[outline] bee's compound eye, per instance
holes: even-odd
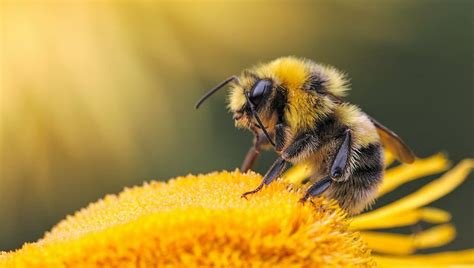
[[[261,101],[263,96],[267,94],[271,90],[272,86],[272,82],[269,80],[259,80],[254,86],[251,92],[250,96],[250,100],[256,107]]]

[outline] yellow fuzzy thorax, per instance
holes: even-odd
[[[309,65],[306,61],[291,57],[287,57],[277,59],[265,65],[256,68],[255,72],[260,77],[266,77],[270,78],[278,84],[282,85],[288,90],[287,95],[287,104],[285,112],[285,117],[291,129],[298,130],[307,129],[314,125],[315,119],[326,111],[319,111],[314,109],[317,97],[311,95],[304,91],[303,87],[306,80],[308,79],[310,70]]]
[[[300,130],[309,129],[313,127],[316,121],[332,111],[334,105],[332,101],[328,98],[309,93],[304,87],[311,75],[316,74],[323,79],[323,83],[325,90],[331,94],[338,97],[342,97],[349,88],[345,75],[332,67],[321,65],[309,60],[293,57],[282,57],[268,63],[258,65],[248,70],[257,76],[261,79],[271,79],[276,85],[280,85],[287,89],[287,104],[285,112],[285,118],[291,128],[295,130]],[[239,85],[235,84],[231,89],[229,100],[229,109],[233,112],[240,110],[244,105],[246,101],[243,91],[250,90],[255,82],[255,79],[244,72],[239,78]]]

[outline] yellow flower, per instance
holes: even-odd
[[[474,250],[418,256],[411,254],[417,249],[441,246],[455,237],[454,227],[449,224],[450,216],[448,212],[423,206],[445,195],[463,181],[474,166],[474,160],[465,160],[438,179],[428,184],[416,192],[382,208],[350,218],[333,201],[317,198],[303,204],[298,202],[301,194],[297,191],[288,191],[288,182],[275,182],[247,200],[239,198],[241,193],[253,187],[260,182],[261,176],[252,172],[243,174],[238,171],[213,173],[207,175],[179,177],[166,183],[155,182],[125,190],[118,195],[110,195],[60,222],[38,242],[27,244],[17,251],[0,253],[0,267],[136,267],[206,267],[211,266],[234,267],[240,266],[283,267],[375,267],[390,267],[430,265],[474,264]],[[407,181],[443,171],[448,167],[447,161],[441,154],[430,158],[418,160],[412,165],[402,165],[388,170],[379,194],[387,193]],[[410,225],[422,220],[436,224],[433,228],[411,236],[370,231],[366,230]],[[290,169],[282,179],[292,179],[294,183],[307,176],[308,168],[302,165]]]

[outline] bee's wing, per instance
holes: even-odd
[[[382,143],[385,148],[397,158],[400,162],[407,163],[412,163],[415,159],[415,155],[412,151],[402,140],[399,136],[389,129],[371,117],[369,116],[370,119],[376,128],[379,135]]]

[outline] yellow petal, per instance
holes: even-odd
[[[427,230],[415,235],[414,243],[416,248],[419,249],[438,247],[442,246],[448,243],[454,239],[456,235],[456,230],[453,225],[449,224],[442,224],[444,225],[439,225]]]
[[[442,154],[438,154],[425,159],[418,159],[413,163],[408,165],[404,164],[387,170],[384,177],[383,182],[378,191],[378,196],[381,196],[395,189],[399,186],[409,181],[433,174],[441,172],[445,170],[449,167],[449,163],[446,157]]]
[[[474,263],[474,249],[467,250],[450,252],[437,253],[433,254],[417,255],[399,257],[381,256],[375,255],[374,257],[377,263],[381,268],[400,267],[434,267],[438,268],[445,267],[473,267]]]
[[[436,208],[432,208],[429,207],[420,209],[421,213],[421,215],[420,219],[426,222],[431,223],[443,223],[447,222],[451,220],[451,214],[447,211]]]
[[[387,167],[391,165],[395,160],[395,158],[388,150],[384,150],[384,156],[385,164],[384,162],[385,167]]]
[[[362,238],[368,243],[370,248],[371,248],[376,252],[388,254],[405,255],[413,253],[418,249],[423,249],[441,246],[453,240],[456,233],[455,228],[450,224],[443,224],[445,225],[440,225],[413,235],[408,235],[372,232],[361,232]]]
[[[286,171],[281,177],[282,180],[288,183],[295,185],[300,185],[303,180],[311,176],[313,172],[313,169],[311,164],[310,161],[302,161],[304,162],[295,165]]]
[[[452,218],[449,212],[440,209],[434,208],[421,208],[415,210],[405,211],[394,215],[390,215],[384,218],[381,218],[370,221],[362,221],[357,217],[353,219],[350,225],[350,229],[357,230],[378,229],[399,227],[412,225],[417,223],[423,221],[430,223],[436,223],[436,224],[448,222]]]
[[[400,215],[401,213],[415,209],[432,202],[433,201],[438,199],[447,194],[463,182],[471,170],[474,166],[474,160],[468,159],[463,161],[451,170],[445,173],[442,177],[427,184],[417,191],[401,199],[383,207],[370,212],[356,216],[352,219],[359,225],[365,226],[370,224],[370,222],[377,221]]]

